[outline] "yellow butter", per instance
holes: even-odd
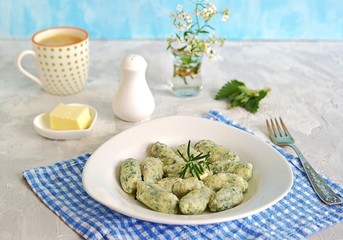
[[[50,128],[54,130],[80,130],[87,129],[90,125],[92,121],[88,107],[79,106],[65,105],[62,103],[59,105],[49,114]]]

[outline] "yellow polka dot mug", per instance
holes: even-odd
[[[47,92],[54,95],[70,95],[75,94],[84,89],[88,77],[89,61],[89,39],[88,34],[85,30],[75,27],[55,27],[42,30],[34,34],[32,37],[33,50],[26,50],[19,53],[16,59],[16,66],[22,73],[37,83]],[[23,68],[22,63],[22,59],[28,55],[34,56],[38,73],[38,77]]]

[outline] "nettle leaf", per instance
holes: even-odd
[[[224,100],[228,102],[228,107],[231,108],[238,107],[242,107],[248,111],[252,113],[256,113],[259,107],[260,102],[267,94],[270,90],[270,88],[266,88],[261,90],[253,90],[246,87],[244,83],[237,80],[232,80],[227,83],[219,90],[215,96],[215,100]]]
[[[237,95],[241,92],[239,88],[239,86],[245,86],[245,84],[244,83],[237,80],[232,80],[224,85],[217,93],[215,97],[215,100],[219,100],[230,99],[233,95]]]
[[[256,113],[259,107],[259,101],[261,100],[256,97],[252,97],[254,98],[250,98],[244,105],[244,108],[250,112],[255,113]]]

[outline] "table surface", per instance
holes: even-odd
[[[172,74],[172,60],[164,41],[91,41],[90,52],[91,56],[89,77],[86,89],[79,94],[63,97],[50,95],[41,90],[39,86],[16,70],[14,62],[17,53],[22,50],[31,48],[30,41],[0,40],[0,125],[1,130],[0,153],[0,239],[79,239],[80,237],[42,203],[30,189],[21,175],[24,170],[50,164],[94,151],[103,143],[118,133],[139,123],[125,122],[115,117],[112,110],[112,99],[120,81],[119,66],[124,57],[132,53],[138,54],[144,57],[148,64],[146,78],[156,100],[156,108],[150,119],[173,115],[204,116],[210,109],[216,109],[242,125],[251,129],[261,138],[268,139],[265,126],[265,119],[274,116],[282,116],[295,139],[298,146],[316,170],[343,186],[343,139],[340,135],[343,131],[343,42],[229,42],[220,50],[217,58],[211,62],[205,59],[202,68],[204,87],[200,95],[192,98],[177,98],[171,93],[168,83]],[[38,135],[33,128],[32,122],[35,116],[43,112],[50,112],[59,102],[68,103],[83,103],[91,105],[98,110],[98,119],[91,134],[84,139],[60,141],[46,139]],[[225,102],[214,100],[214,95],[223,84],[232,79],[237,79],[246,83],[248,87],[255,89],[270,87],[272,90],[260,104],[260,108],[256,114],[252,114],[240,108],[228,109]],[[343,222],[312,235],[307,239],[343,239]],[[26,58],[23,64],[34,72],[33,59]],[[288,152],[293,153],[290,148],[285,148]]]

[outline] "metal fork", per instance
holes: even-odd
[[[287,129],[280,116],[279,121],[275,118],[268,121],[267,119],[266,122],[267,127],[271,141],[277,145],[282,146],[290,146],[295,151],[299,158],[304,168],[308,178],[314,190],[321,200],[325,203],[329,205],[339,204],[343,202],[335,193],[323,180],[319,175],[312,167],[294,143],[294,140]]]

